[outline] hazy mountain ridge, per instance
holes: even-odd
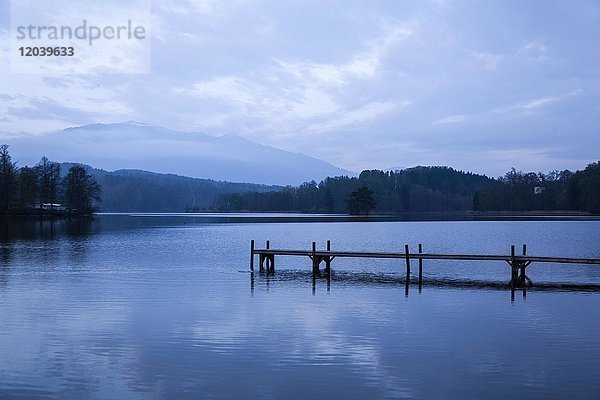
[[[58,161],[75,160],[106,170],[136,169],[160,173],[170,173],[189,177],[237,182],[253,182],[278,185],[299,184],[306,181],[323,179],[328,176],[351,175],[355,173],[334,166],[324,161],[299,153],[290,152],[254,142],[236,135],[213,136],[199,132],[184,132],[137,122],[111,124],[96,124],[70,128],[37,136],[24,136],[6,140],[14,154],[18,154],[23,165],[34,165],[39,159],[39,155],[44,154],[50,159]]]

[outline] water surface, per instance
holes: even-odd
[[[496,221],[330,222],[225,216],[104,215],[92,221],[31,222],[1,221],[0,239],[0,398],[184,399],[211,398],[507,398],[599,398],[600,390],[599,292],[593,287],[600,284],[600,268],[591,266],[531,265],[528,273],[533,282],[551,289],[528,289],[525,299],[518,291],[513,302],[507,284],[510,274],[506,263],[425,261],[423,291],[412,285],[406,298],[403,282],[405,267],[401,260],[334,260],[330,285],[323,276],[313,282],[308,258],[277,258],[277,272],[271,276],[249,273],[249,240],[270,241],[273,247],[309,249],[313,239],[322,247],[328,238],[337,250],[402,251],[404,244],[423,244],[426,252],[508,254],[511,244],[527,243],[531,255],[600,258],[600,221]],[[592,290],[560,290],[562,283],[591,285]],[[455,281],[474,283],[470,286],[454,285]]]

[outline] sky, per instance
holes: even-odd
[[[535,0],[473,1],[461,0],[379,1],[153,0],[148,28],[150,48],[148,67],[122,73],[99,69],[65,74],[20,73],[11,67],[11,1],[0,0],[0,141],[9,142],[11,137],[43,133],[85,124],[139,121],[178,130],[218,135],[235,134],[260,143],[313,156],[352,171],[421,165],[446,165],[491,176],[501,176],[512,167],[523,171],[576,170],[600,159],[600,39],[600,1]],[[128,61],[127,51],[111,55],[116,66]],[[97,16],[110,11],[110,2],[92,2],[98,9]],[[65,9],[54,6],[50,11],[58,21]]]

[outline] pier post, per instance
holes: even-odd
[[[525,287],[526,281],[526,263],[527,262],[523,261],[520,264],[520,281],[523,287]],[[527,251],[527,245],[523,243],[522,251],[522,255],[526,257]]]
[[[513,288],[518,281],[518,267],[517,263],[515,259],[515,246],[511,245],[511,257],[510,261],[511,273],[511,285]]]
[[[329,255],[328,254],[325,258],[325,271],[327,275],[329,275],[331,271],[330,272],[331,264],[331,256]],[[329,240],[327,240],[327,251],[330,252],[331,250],[331,241]]]
[[[253,271],[254,271],[254,250],[255,244],[254,240],[251,240],[251,249],[250,270]]]
[[[316,242],[313,241],[312,244],[312,250],[313,272],[313,276],[316,275],[318,275],[320,273],[319,268],[320,261],[316,255]]]
[[[410,282],[410,271],[411,273],[410,263],[409,246],[407,243],[405,246],[406,270],[406,274],[405,291],[405,296],[408,297],[409,288]]]
[[[270,257],[267,255],[262,256],[264,257],[266,266],[266,272],[269,273],[270,271]],[[270,242],[268,239],[266,242],[266,248],[267,250],[270,249]]]
[[[419,289],[421,289],[422,283],[422,276],[423,260],[421,256],[419,256]],[[420,242],[418,245],[418,253],[421,254],[422,254],[422,245]]]
[[[409,250],[409,246],[407,243],[405,246],[406,270],[407,281],[410,277],[411,270],[410,259]]]
[[[275,271],[275,256],[274,254],[270,256],[270,271],[268,272],[274,273]]]
[[[410,264],[409,247],[407,243],[405,246],[406,270],[405,291],[405,298],[408,298],[409,293],[410,281]]]

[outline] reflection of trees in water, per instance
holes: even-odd
[[[37,219],[25,218],[8,218],[0,220],[0,242],[5,243],[9,243],[18,240],[52,240],[57,239],[63,236],[81,238],[90,234],[94,220],[94,218],[84,217],[67,219],[51,218],[41,218]]]
[[[70,219],[65,221],[64,232],[68,240],[68,248],[70,261],[77,264],[82,262],[89,250],[89,237],[91,232],[94,219],[87,217],[79,218]]]
[[[37,219],[27,218],[0,218],[0,284],[5,284],[10,270],[13,266],[13,260],[18,251],[24,252],[23,257],[30,257],[36,253],[46,266],[55,266],[65,247],[71,261],[77,264],[82,261],[89,248],[88,243],[88,238],[92,230],[94,219],[85,217],[65,219],[55,218],[41,218]],[[14,246],[17,242],[21,242],[18,247]]]
[[[86,238],[90,234],[92,226],[94,219],[90,217],[83,217],[81,218],[74,218],[65,220],[64,231],[67,236],[81,238]]]
[[[8,281],[8,274],[10,270],[10,266],[11,256],[12,251],[11,247],[3,242],[0,242],[0,286],[5,286]]]
[[[10,231],[11,227],[8,223],[7,219],[3,218],[0,221],[0,286],[5,286],[8,280],[8,274],[10,270],[10,265],[12,253],[12,249],[11,244],[9,240],[10,236]]]

